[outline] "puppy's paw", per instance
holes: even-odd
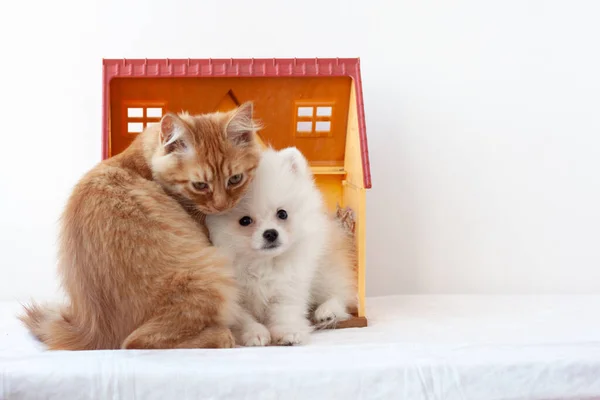
[[[241,337],[242,345],[248,347],[267,346],[271,341],[271,336],[269,331],[263,324],[257,323],[246,328]]]
[[[300,324],[298,326],[292,325],[284,325],[271,327],[270,332],[271,332],[272,342],[275,344],[284,346],[299,345],[305,344],[309,342],[310,328]]]
[[[314,319],[317,326],[321,327],[325,327],[337,324],[337,322],[346,320],[350,318],[350,314],[347,313],[346,308],[339,300],[335,299],[329,299],[318,307],[317,308],[314,313]]]
[[[273,342],[278,345],[285,346],[289,346],[306,344],[309,339],[308,333],[300,332],[280,332],[273,336]]]

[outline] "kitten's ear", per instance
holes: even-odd
[[[307,160],[301,152],[295,147],[290,147],[282,149],[278,152],[288,164],[292,172],[304,175],[311,173],[309,165]]]
[[[232,111],[226,126],[226,134],[228,139],[235,144],[240,146],[244,146],[252,143],[255,139],[254,135],[261,127],[253,119],[253,102],[245,102],[236,109]]]
[[[178,116],[172,113],[166,113],[162,118],[160,122],[160,142],[167,153],[178,151],[183,151],[189,147],[189,134],[188,129],[184,121]]]

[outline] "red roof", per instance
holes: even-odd
[[[323,76],[347,76],[352,78],[355,85],[362,162],[365,188],[371,188],[371,179],[363,101],[362,84],[360,73],[360,63],[358,58],[332,58],[298,59],[291,59],[103,59],[103,158],[108,157],[108,94],[110,80],[115,77],[257,77],[277,77],[304,76],[308,77]]]

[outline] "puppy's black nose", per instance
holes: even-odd
[[[269,230],[265,230],[263,234],[263,238],[267,240],[269,242],[274,242],[278,237],[278,231],[274,229],[267,229]]]

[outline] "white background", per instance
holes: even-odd
[[[56,222],[70,190],[80,176],[100,159],[101,89],[101,58],[130,57],[361,57],[373,184],[368,196],[368,295],[411,293],[600,293],[600,49],[599,1],[501,1],[462,0],[444,1],[267,1],[39,0],[6,3],[0,13],[0,100],[1,104],[0,205],[0,299],[23,299],[53,296],[58,285],[55,275]]]

